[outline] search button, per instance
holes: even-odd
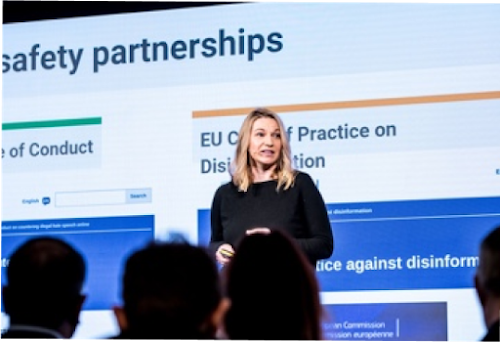
[[[126,192],[126,203],[148,203],[152,201],[152,193],[151,188],[147,188],[143,189],[127,189]]]

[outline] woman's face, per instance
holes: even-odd
[[[266,169],[276,164],[280,156],[282,146],[280,129],[278,124],[273,118],[258,118],[253,124],[251,131],[248,151],[256,166]]]

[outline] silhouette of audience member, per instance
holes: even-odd
[[[123,339],[214,339],[217,330],[227,306],[227,300],[223,300],[218,271],[215,262],[204,249],[187,244],[171,243],[153,243],[130,256],[125,265],[122,294],[124,306],[114,308],[115,313],[121,332],[116,338]]]
[[[81,292],[85,277],[86,267],[83,257],[71,246],[64,241],[53,238],[44,237],[30,240],[23,244],[11,255],[7,270],[7,285],[3,287],[2,292],[5,311],[10,317],[10,327],[1,338],[71,338],[79,321],[79,316],[85,297]]]
[[[263,234],[254,234],[245,236],[237,247],[234,256],[225,269],[224,279],[228,298],[231,304],[225,316],[223,329],[225,336],[230,339],[265,340],[320,340],[322,336],[321,329],[321,322],[322,310],[319,297],[319,288],[313,268],[308,261],[306,257],[293,240],[278,230],[274,230],[269,233]]]
[[[499,335],[500,297],[500,225],[487,235],[482,242],[480,247],[479,264],[475,277],[475,287],[482,307],[484,320],[489,332],[484,336],[483,341],[500,341]]]

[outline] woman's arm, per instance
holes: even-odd
[[[221,214],[222,186],[216,192],[212,203],[211,212],[211,236],[209,245],[209,249],[215,256],[217,261],[222,264],[226,264],[230,259],[230,253],[235,254],[232,246],[224,241],[223,234],[223,228],[221,220]]]
[[[302,205],[306,223],[310,233],[310,238],[297,238],[295,239],[301,248],[311,261],[329,258],[332,255],[334,247],[334,239],[324,200],[310,176],[304,173],[297,175],[296,183],[300,188]]]
[[[221,187],[216,192],[213,199],[211,209],[211,236],[209,245],[209,249],[214,253],[215,253],[220,245],[224,243],[223,238],[223,227],[221,221]]]

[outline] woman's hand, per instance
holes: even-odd
[[[231,259],[232,255],[234,255],[234,250],[233,248],[230,244],[226,243],[220,246],[217,250],[215,254],[217,262],[218,262],[223,265],[226,265]]]

